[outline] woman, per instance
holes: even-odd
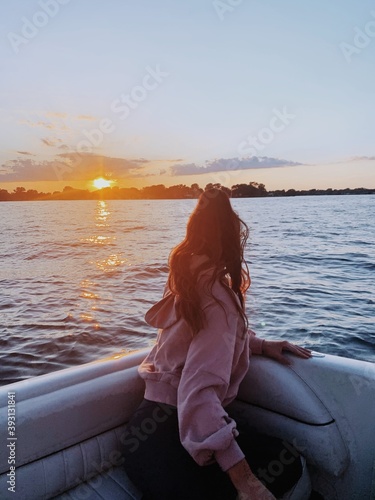
[[[302,358],[310,358],[310,351],[286,342],[260,340],[248,329],[244,295],[251,282],[244,258],[244,251],[249,229],[233,210],[228,196],[223,190],[209,189],[202,194],[188,222],[185,239],[172,251],[169,260],[170,272],[163,299],[148,311],[145,321],[159,329],[156,345],[138,369],[146,384],[144,400],[127,426],[125,445],[125,467],[129,476],[142,492],[144,500],[210,500],[242,498],[270,500],[281,494],[292,486],[301,473],[299,460],[280,478],[265,487],[255,474],[258,464],[256,455],[271,452],[264,460],[269,461],[280,451],[279,440],[260,435],[240,436],[234,421],[226,410],[227,405],[236,397],[239,385],[247,371],[250,353],[268,356],[288,365],[288,361],[281,352],[287,350]],[[244,452],[247,447],[249,452],[246,458]]]

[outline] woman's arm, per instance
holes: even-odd
[[[307,349],[291,343],[287,341],[280,341],[264,340],[262,350],[262,355],[274,359],[282,364],[286,365],[290,365],[291,363],[289,359],[283,355],[283,351],[287,351],[301,358],[306,359],[310,358],[312,356],[311,351]]]
[[[182,372],[177,394],[177,404],[179,421],[180,439],[185,448],[199,465],[206,465],[216,460],[220,467],[225,471],[243,459],[244,455],[235,438],[238,434],[235,421],[231,418],[223,407],[222,402],[226,396],[231,377],[231,373],[235,349],[237,342],[237,331],[239,316],[235,308],[225,310],[213,300],[205,309],[206,327],[193,337]]]
[[[258,480],[251,470],[245,458],[226,471],[239,494],[238,500],[276,500],[270,491],[264,486],[262,482]]]
[[[251,353],[254,354],[261,355],[263,351],[263,347],[264,339],[257,337],[255,332],[250,329],[248,329],[249,339],[249,348]]]
[[[304,359],[307,359],[311,357],[311,351],[307,349],[287,341],[267,340],[262,339],[256,336],[255,332],[249,329],[248,331],[249,335],[249,347],[252,354],[262,355],[274,359],[282,364],[287,365],[291,364],[289,359],[283,355],[283,351],[288,351],[293,354]]]

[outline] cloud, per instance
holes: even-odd
[[[61,142],[61,140],[60,139],[56,139],[42,138],[41,140],[43,144],[44,144],[49,147],[56,147],[59,142]]]
[[[80,115],[76,117],[79,120],[83,120],[96,121],[97,118],[93,117],[95,116],[87,115]]]
[[[65,152],[57,155],[50,160],[38,161],[28,158],[19,158],[7,161],[1,166],[0,173],[0,182],[22,182],[45,181],[88,181],[98,176],[106,176],[114,179],[118,179],[148,175],[143,173],[143,168],[135,163],[123,158],[115,158],[87,153],[69,153]]]
[[[96,121],[97,119],[95,116],[83,114],[75,116],[70,115],[70,117],[67,113],[63,112],[49,112],[45,114],[47,115],[45,116],[56,118],[67,119],[69,118],[77,120],[81,120]]]
[[[215,172],[234,170],[260,169],[263,168],[274,168],[304,165],[301,163],[281,159],[265,157],[258,157],[254,156],[252,157],[244,158],[216,159],[211,161],[207,161],[204,166],[199,166],[194,163],[178,165],[173,165],[171,168],[171,175],[175,176],[188,175],[197,175]]]
[[[113,179],[119,180],[123,179],[148,177],[167,174],[165,164],[155,168],[160,161],[152,161],[141,157],[135,159],[117,158],[91,153],[77,153],[68,151],[68,147],[61,139],[53,138],[44,138],[40,140],[48,147],[55,147],[62,152],[52,157],[48,160],[38,161],[33,158],[19,157],[3,163],[0,168],[0,182],[68,181],[89,181],[99,176],[106,176]],[[263,157],[216,159],[211,161],[207,161],[203,167],[194,163],[186,164],[175,164],[170,167],[172,176],[189,175],[197,175],[214,172],[266,168],[272,168],[303,165],[304,164],[280,159]],[[25,152],[18,153],[27,156],[32,154]],[[166,163],[174,162],[177,160],[165,160]]]
[[[33,156],[34,156],[36,155],[29,152],[21,151],[17,151],[18,154]]]
[[[134,162],[125,158],[116,158],[88,153],[61,153],[57,156],[72,168],[71,177],[72,180],[90,180],[94,177],[99,176],[105,176],[117,179],[132,177],[138,176],[139,172],[144,169]]]
[[[351,162],[358,161],[373,161],[375,160],[375,156],[354,156],[356,157],[352,157],[347,161]]]
[[[63,112],[47,112],[45,116],[55,118],[67,119],[69,116],[67,113]],[[97,118],[91,115],[88,115],[82,114],[77,116],[72,116],[69,118],[73,118],[79,120],[84,120],[95,121]]]
[[[61,112],[49,112],[45,115],[48,116],[60,118],[66,118],[68,117],[67,113]]]
[[[144,158],[137,158],[139,159],[135,159],[129,160],[132,162],[138,164],[144,164],[149,162],[150,161]]]
[[[52,123],[43,121],[33,122],[29,120],[22,120],[18,123],[27,125],[32,128],[40,127],[45,128],[52,130],[58,128]]]
[[[41,142],[45,145],[49,147],[51,147],[67,151],[70,149],[68,145],[64,143],[63,143],[62,139],[58,138],[41,138]]]
[[[49,147],[53,147],[64,151],[68,151],[70,149],[68,145],[64,143],[63,143],[62,139],[58,138],[41,138],[41,142],[45,145]]]
[[[2,169],[0,172],[0,181],[4,182],[27,181],[35,181],[52,180],[53,177],[52,175],[53,171],[49,162],[35,162],[35,160],[28,158],[19,158],[17,159],[8,161],[2,165]],[[55,176],[53,180],[57,180]]]
[[[69,128],[64,124],[60,122],[61,123],[53,123],[50,121],[42,121],[20,120],[19,123],[23,125],[27,125],[28,127],[35,128],[42,128],[50,130],[52,130],[69,131]]]

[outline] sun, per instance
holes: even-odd
[[[97,189],[101,189],[106,188],[111,186],[112,183],[113,182],[102,177],[98,178],[96,178],[93,182],[93,186]]]

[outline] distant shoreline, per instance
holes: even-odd
[[[93,191],[75,189],[69,186],[65,187],[62,192],[56,191],[52,193],[45,193],[34,190],[27,190],[23,187],[18,187],[10,193],[6,190],[0,188],[0,202],[15,201],[67,201],[90,200],[138,200],[165,199],[196,199],[204,190],[197,184],[193,184],[189,187],[185,185],[178,185],[167,187],[161,184],[144,187],[140,189],[136,188],[127,188],[111,187]],[[267,191],[264,184],[251,182],[248,184],[238,184],[228,188],[219,184],[209,184],[204,188],[215,187],[225,190],[232,198],[288,197],[305,196],[351,195],[375,194],[375,188],[366,188],[326,189],[294,190],[296,189]]]

